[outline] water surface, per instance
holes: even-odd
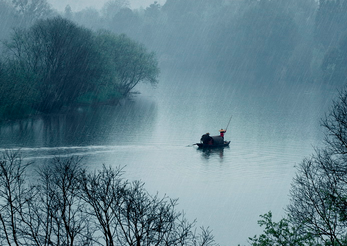
[[[2,123],[0,127],[0,149],[20,148],[26,161],[34,161],[36,165],[49,165],[48,160],[55,156],[68,156],[77,155],[83,157],[85,164],[91,169],[98,168],[103,164],[114,166],[125,166],[125,177],[131,180],[139,179],[145,182],[147,190],[152,193],[166,194],[173,198],[179,198],[179,210],[184,210],[190,220],[197,219],[199,226],[209,226],[213,231],[216,241],[222,245],[247,244],[247,238],[262,231],[257,224],[260,215],[271,211],[277,220],[284,214],[283,209],[288,204],[290,184],[295,172],[295,166],[305,157],[313,153],[313,147],[320,144],[323,136],[318,122],[327,110],[335,92],[313,86],[290,86],[282,84],[276,86],[250,85],[246,82],[235,81],[231,78],[214,80],[196,74],[191,76],[174,74],[165,74],[155,89],[145,85],[138,87],[142,93],[116,107],[109,106],[87,109],[81,108],[69,114],[38,117],[21,121]],[[206,132],[217,135],[220,128],[225,128],[231,114],[233,117],[225,137],[231,141],[230,147],[221,150],[205,151],[198,150],[193,144]]]

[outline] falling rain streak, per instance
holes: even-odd
[[[64,47],[58,42],[74,44],[62,50],[60,59],[49,60],[51,46],[47,46],[47,58],[52,64],[40,67],[32,73],[11,74],[6,66],[15,64],[16,55],[29,53],[12,53],[13,63],[8,63],[4,56],[0,61],[0,90],[10,92],[0,97],[0,115],[5,119],[0,126],[0,153],[10,149],[19,149],[24,161],[33,162],[36,168],[48,165],[53,158],[79,156],[90,171],[105,165],[115,167],[122,166],[129,180],[142,180],[151,195],[157,192],[179,199],[179,211],[184,210],[189,220],[197,219],[197,226],[211,227],[217,243],[224,245],[247,244],[247,239],[262,231],[257,224],[260,215],[272,211],[275,221],[281,218],[288,203],[290,185],[295,174],[295,166],[312,153],[315,146],[320,146],[324,137],[319,121],[330,108],[331,102],[345,82],[343,74],[345,65],[340,62],[339,57],[347,58],[342,49],[346,46],[342,35],[347,18],[347,10],[339,6],[332,9],[340,15],[328,16],[326,1],[303,0],[253,1],[219,0],[179,1],[169,0],[139,5],[140,1],[113,0],[94,6],[95,1],[38,1],[36,8],[26,8],[16,2],[0,0],[0,39],[14,42],[3,45],[2,50],[13,50],[25,31],[11,32],[12,28],[30,28],[38,19],[56,18],[80,35],[81,39],[53,39],[70,33],[65,27],[59,32],[50,32],[42,37],[36,51],[44,47],[44,43],[58,40],[57,49]],[[41,99],[46,96],[49,103],[53,96],[37,95],[37,90],[30,90],[30,83],[37,85],[36,76],[41,73],[50,78],[47,83],[66,83],[61,87],[52,87],[68,91],[59,105],[47,103]],[[230,146],[223,149],[198,149],[194,144],[199,142],[202,134],[218,135],[220,129],[228,127],[224,138],[231,141]],[[152,74],[145,79],[136,80],[135,87],[122,88],[120,84],[130,77],[134,78],[145,73]],[[99,49],[88,52],[84,48],[92,43],[99,38]],[[139,67],[138,61],[151,63],[137,74],[128,75]],[[53,24],[47,20],[34,30],[43,30]],[[55,91],[41,84],[40,90],[55,95]],[[102,67],[103,75],[93,73],[96,65]],[[117,59],[110,64],[107,59],[115,54]],[[64,59],[72,54],[76,54],[66,64]],[[33,66],[44,62],[34,59]],[[121,53],[135,49],[138,53]],[[158,78],[157,73],[156,66],[161,70]],[[65,68],[69,63],[73,71]],[[104,28],[109,32],[97,32]],[[6,83],[17,80],[18,84]],[[54,65],[63,63],[59,69]],[[80,64],[85,65],[79,72]]]

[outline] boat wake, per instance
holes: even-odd
[[[100,145],[98,146],[71,146],[49,147],[33,147],[35,148],[27,147],[22,147],[14,148],[16,147],[10,149],[0,148],[0,152],[11,151],[18,151],[21,153],[23,160],[44,159],[49,159],[57,157],[85,156],[98,154],[122,151],[126,151],[130,148],[134,148],[139,146],[124,145],[120,146],[106,146]]]
[[[57,157],[88,156],[101,154],[106,153],[129,153],[130,149],[135,149],[138,151],[146,151],[158,149],[158,150],[162,150],[166,148],[171,149],[179,146],[148,145],[91,145],[89,146],[70,146],[48,147],[20,147],[4,148],[0,148],[0,153],[7,151],[19,151],[21,155],[23,160],[30,161],[37,159],[51,159]]]

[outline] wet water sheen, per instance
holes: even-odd
[[[22,121],[2,123],[0,129],[0,149],[20,148],[26,161],[34,161],[36,165],[48,165],[47,160],[55,156],[66,156],[77,155],[83,157],[86,165],[91,169],[98,168],[103,164],[115,166],[125,166],[125,177],[131,180],[140,179],[146,183],[147,190],[152,193],[166,194],[173,198],[179,198],[179,210],[184,210],[190,220],[197,219],[197,226],[209,226],[215,236],[216,241],[222,245],[247,244],[247,238],[262,231],[257,224],[260,215],[272,210],[276,221],[284,214],[283,209],[288,204],[290,184],[295,172],[295,166],[305,157],[313,153],[313,147],[320,144],[322,137],[319,120],[327,110],[335,91],[329,92],[320,88],[293,86],[289,88],[282,85],[274,87],[258,85],[252,86],[230,79],[215,81],[194,75],[190,76],[174,75],[162,77],[156,89],[145,85],[138,87],[143,93],[117,107],[107,106],[95,109],[79,109],[70,114],[39,117]],[[225,138],[231,141],[230,147],[221,150],[201,151],[192,145],[206,132],[217,135],[220,128],[225,127],[231,114],[233,116]]]

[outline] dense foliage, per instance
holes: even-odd
[[[100,63],[101,58],[96,49],[92,31],[76,26],[73,22],[60,18],[53,18],[55,19],[40,20],[28,30],[16,30],[12,36],[11,40],[6,43],[7,61],[6,65],[12,68],[15,63],[18,68],[16,74],[23,74],[24,77],[28,74],[33,74],[36,78],[31,84],[38,92],[39,96],[36,103],[32,106],[42,112],[50,112],[61,109],[65,105],[69,105],[75,101],[77,97],[86,92],[95,89],[96,81],[100,78],[102,71],[102,67]],[[15,82],[17,80],[11,79]]]
[[[196,233],[195,222],[189,222],[182,213],[176,211],[177,199],[171,199],[167,196],[151,195],[144,189],[144,183],[137,181],[131,182],[123,178],[123,172],[121,168],[114,169],[103,166],[101,170],[93,172],[87,172],[79,158],[54,158],[49,165],[42,167],[35,173],[31,170],[31,175],[36,175],[36,182],[28,183],[28,168],[31,164],[23,163],[18,152],[4,152],[0,159],[0,245],[105,245],[109,246],[118,245],[174,245],[211,246],[216,245],[210,230],[202,228],[200,234]]]
[[[106,74],[109,78],[103,80],[106,84],[106,86],[110,85],[113,87],[111,90],[119,93],[123,96],[128,95],[133,88],[141,81],[146,81],[152,84],[157,83],[158,67],[157,62],[153,53],[147,53],[145,47],[133,41],[124,34],[118,35],[105,31],[98,32],[96,39],[100,52],[105,61],[108,65]]]
[[[264,229],[264,233],[259,236],[254,236],[253,238],[249,238],[250,242],[250,245],[255,246],[314,246],[318,246],[314,237],[311,233],[302,233],[301,226],[293,225],[288,218],[283,218],[278,222],[274,222],[272,219],[272,212],[267,212],[269,213],[259,216],[262,218],[257,222],[261,227],[265,227]]]
[[[90,30],[77,25],[71,21],[60,17],[40,20],[28,29],[15,29],[9,41],[5,42],[0,78],[0,87],[4,95],[0,100],[0,116],[5,117],[16,117],[29,114],[35,111],[49,113],[57,111],[75,104],[79,101],[86,103],[109,102],[127,96],[134,87],[141,81],[148,81],[155,85],[158,71],[156,59],[153,53],[148,53],[144,47],[123,35],[117,35],[104,32],[95,33]]]

